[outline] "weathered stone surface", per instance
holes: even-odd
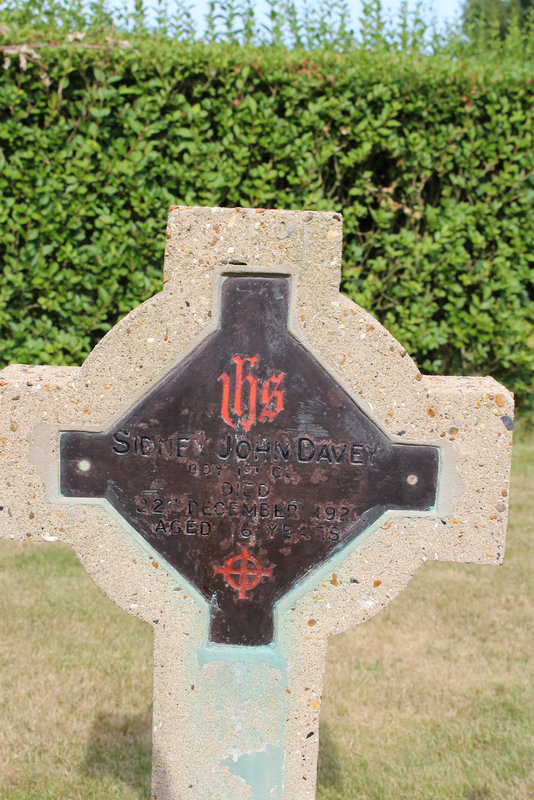
[[[498,564],[503,560],[511,447],[512,395],[491,378],[423,377],[402,346],[369,314],[338,293],[341,261],[341,216],[333,213],[171,207],[169,214],[163,291],[133,311],[104,338],[79,369],[11,365],[0,373],[0,462],[2,490],[1,537],[69,542],[97,585],[125,610],[154,625],[154,746],[153,797],[162,800],[222,798],[303,800],[314,797],[319,715],[327,637],[372,617],[404,588],[422,563],[428,559]],[[70,437],[114,431],[138,402],[147,397],[218,329],[222,283],[228,277],[273,276],[289,286],[289,330],[295,343],[333,382],[339,395],[390,446],[413,445],[438,454],[437,494],[434,502],[404,509],[393,503],[354,535],[349,525],[343,547],[325,551],[320,561],[274,596],[274,633],[266,646],[219,645],[210,633],[210,590],[195,589],[149,540],[104,498],[106,491],[74,495],[60,483],[60,436]],[[229,404],[227,428],[232,437],[251,418]],[[223,390],[225,373],[234,387],[235,374],[221,369],[207,378]],[[272,375],[289,374],[283,362],[261,377],[263,386]],[[263,420],[262,437],[277,420]],[[271,584],[265,575],[254,590]],[[266,409],[278,409],[274,395]],[[222,569],[226,560],[218,554],[215,560]],[[302,496],[309,497],[310,486],[302,486]],[[244,351],[236,354],[242,359],[254,355]],[[276,569],[274,557],[264,567]],[[248,361],[244,375],[253,375]],[[271,382],[266,397],[277,387]]]

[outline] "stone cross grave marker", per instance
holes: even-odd
[[[97,585],[122,608],[154,626],[153,800],[310,800],[314,797],[320,708],[327,638],[375,615],[405,587],[424,560],[438,560],[500,564],[504,554],[513,403],[511,394],[491,378],[424,377],[399,343],[371,316],[339,293],[343,220],[337,213],[170,207],[162,292],[131,312],[103,338],[80,368],[9,366],[0,373],[2,537],[69,542]]]

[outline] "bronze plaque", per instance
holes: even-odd
[[[260,646],[273,640],[273,605],[299,581],[360,534],[387,510],[426,510],[435,506],[439,458],[437,447],[392,443],[288,330],[289,282],[283,278],[227,277],[222,284],[221,326],[109,429],[103,433],[62,431],[60,445],[60,491],[64,497],[105,498],[155,551],[198,589],[210,604],[210,642]]]

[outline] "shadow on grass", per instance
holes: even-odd
[[[120,781],[125,784],[142,800],[147,800],[150,796],[152,734],[152,710],[150,706],[145,712],[131,715],[116,715],[101,713],[96,717],[92,727],[85,762],[85,768],[89,774],[95,777],[106,777]]]
[[[320,724],[320,731],[318,765],[318,787],[320,790],[320,797],[329,798],[343,797],[344,786],[343,771],[340,761],[338,747],[336,744],[335,739],[327,723],[322,721]]]

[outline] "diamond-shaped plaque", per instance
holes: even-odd
[[[436,447],[392,443],[288,330],[289,282],[284,278],[228,277],[223,281],[220,327],[105,432],[64,431],[61,435],[60,491],[65,497],[105,498],[153,549],[192,584],[210,602],[210,641],[243,645],[260,645],[273,641],[273,605],[301,579],[358,536],[387,510],[423,511],[435,506],[439,457]]]

